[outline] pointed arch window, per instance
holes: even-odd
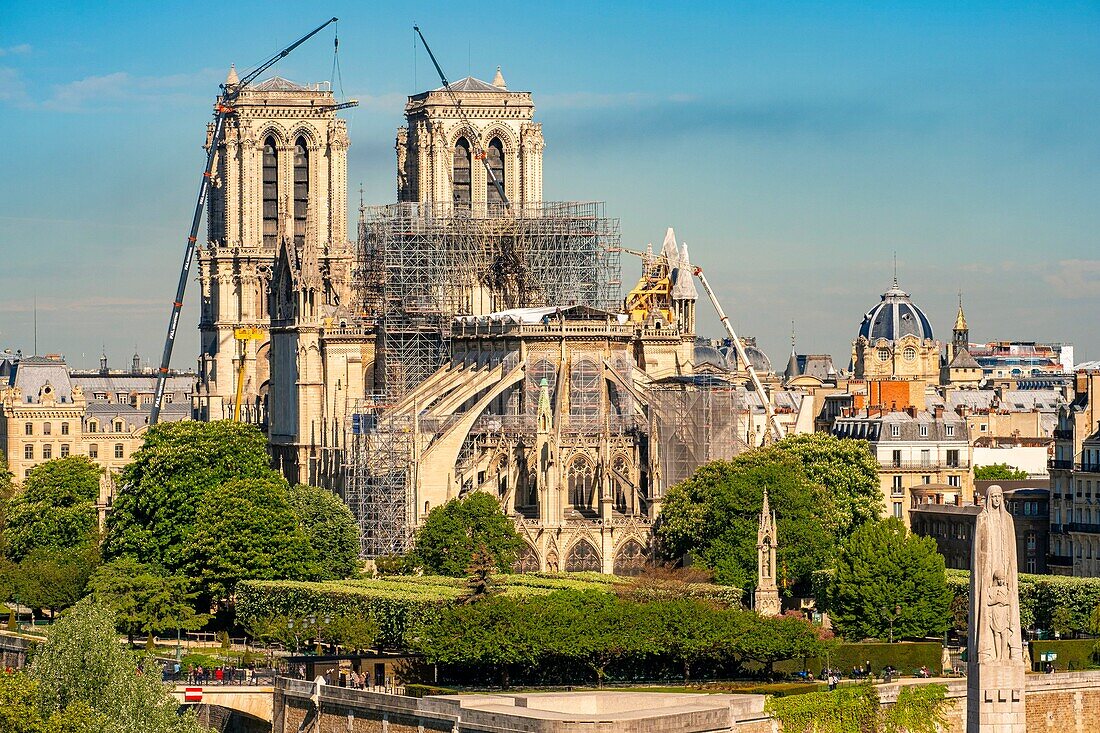
[[[488,165],[493,175],[507,194],[504,165],[504,153],[503,146],[499,138],[493,137],[489,143],[486,153]],[[491,204],[504,204],[498,189],[490,179],[487,183],[487,201]]]
[[[278,156],[276,143],[274,137],[269,137],[264,141],[262,163],[262,213],[263,243],[266,248],[274,249],[277,243],[278,227]]]
[[[584,458],[578,458],[570,464],[567,477],[569,502],[573,507],[582,510],[591,509],[592,505],[595,483],[595,469],[592,463]]]
[[[309,193],[309,156],[306,141],[303,137],[299,137],[295,145],[293,172],[293,190],[294,241],[296,245],[303,245],[305,240],[306,227]]]
[[[471,200],[471,163],[472,159],[470,145],[466,138],[462,137],[456,141],[453,159],[453,191],[454,203],[456,207],[469,208]]]

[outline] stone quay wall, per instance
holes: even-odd
[[[672,733],[781,733],[777,722],[764,715],[762,695],[698,695],[698,704],[684,703],[685,694],[667,696],[681,698],[675,705],[661,704],[662,693],[652,695],[652,705],[641,705],[632,714],[593,709],[594,715],[586,715],[582,709],[591,703],[577,698],[577,714],[565,716],[548,711],[546,715],[517,714],[524,705],[537,706],[534,695],[528,704],[523,695],[498,696],[517,708],[513,714],[491,704],[493,696],[440,696],[420,699],[323,685],[320,690],[320,724],[312,729],[326,733],[470,733],[478,730],[496,733],[612,733],[649,733],[663,730]],[[1026,716],[1028,733],[1088,733],[1100,730],[1100,671],[1027,676]],[[280,677],[274,692],[274,733],[295,733],[306,718],[315,718],[314,684]],[[966,679],[948,681],[948,697],[952,702],[943,733],[966,733]],[[927,683],[913,680],[878,687],[882,704],[892,704],[902,686]],[[622,695],[631,693],[577,693],[567,695]],[[469,706],[463,702],[476,697],[480,702]],[[550,708],[561,709],[560,702]]]

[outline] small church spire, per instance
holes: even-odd
[[[968,327],[966,321],[963,308],[962,293],[960,289],[958,296],[958,311],[955,325],[953,330],[958,331],[968,331]]]
[[[507,90],[507,86],[504,79],[502,74],[501,67],[498,65],[496,69],[496,73],[492,82],[492,85],[497,88],[505,91]]]
[[[755,609],[758,614],[766,616],[778,616],[781,612],[781,606],[776,579],[777,543],[776,516],[770,509],[768,493],[765,486],[758,533],[758,570],[757,587],[754,594]]]
[[[226,78],[225,85],[228,86],[237,85],[239,82],[239,77],[234,64],[232,64]]]

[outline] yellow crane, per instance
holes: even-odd
[[[649,310],[667,301],[671,294],[671,273],[673,265],[664,254],[655,254],[649,251],[644,252],[619,246],[610,249],[639,257],[643,260],[643,275],[639,283],[627,298],[626,309],[631,316],[631,321],[642,322]],[[784,438],[784,429],[777,419],[769,397],[742,344],[705,276],[701,267],[691,264],[691,274],[699,281],[717,314],[735,349],[740,363],[744,365],[754,389],[760,396],[765,411],[767,428],[775,441]],[[663,273],[657,268],[653,265],[663,265]]]
[[[264,340],[267,336],[266,332],[260,329],[252,327],[242,327],[233,329],[234,337],[238,343],[240,352],[233,415],[233,420],[239,423],[241,416],[241,410],[243,397],[247,342]]]

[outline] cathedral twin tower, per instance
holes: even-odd
[[[374,345],[366,332],[352,333],[365,315],[353,290],[357,248],[348,238],[346,121],[337,117],[338,104],[327,85],[302,86],[276,76],[241,91],[218,151],[215,178],[208,205],[208,242],[199,252],[200,308],[200,381],[196,394],[196,417],[204,420],[231,419],[238,388],[242,395],[242,419],[266,428],[276,459],[291,480],[321,484],[335,474],[331,449],[338,448],[349,401],[374,391]],[[492,211],[502,203],[477,155],[480,150],[515,207],[542,201],[542,133],[529,92],[509,92],[498,68],[493,84],[468,77],[443,88],[409,96],[405,109],[406,124],[397,133],[397,199],[449,214],[467,209]],[[226,85],[239,83],[232,69]]]

